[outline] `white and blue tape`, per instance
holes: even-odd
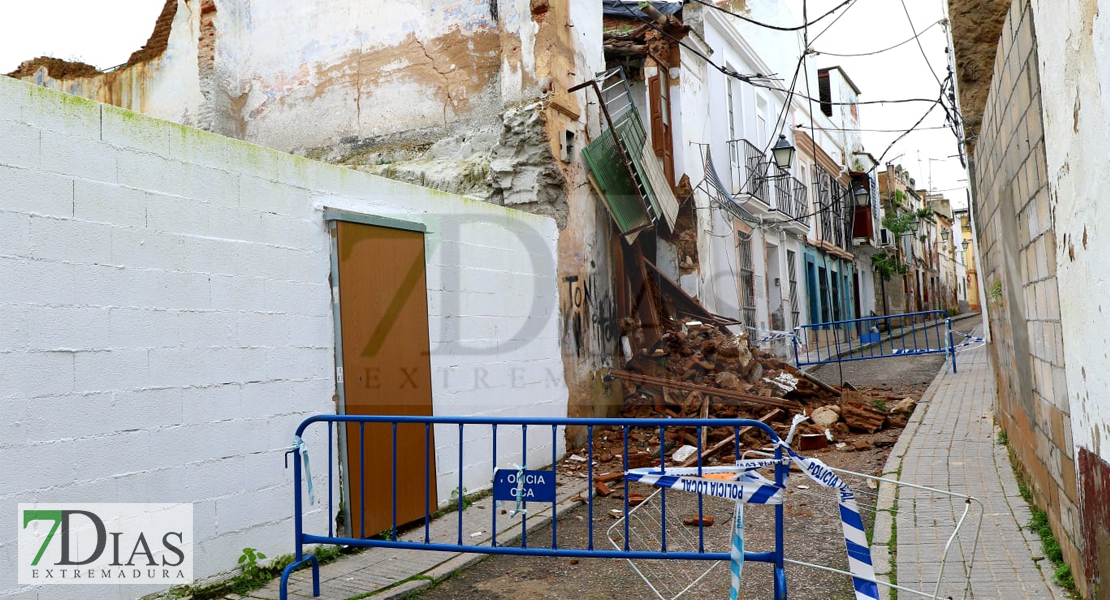
[[[679,468],[659,470],[645,469],[633,469],[626,472],[627,479],[655,486],[735,500],[737,505],[730,550],[730,600],[738,599],[743,560],[743,504],[782,504],[785,488],[755,472],[759,468],[792,462],[819,485],[837,490],[844,539],[857,600],[878,600],[879,596],[869,546],[854,492],[839,476],[820,460],[801,456],[792,451],[784,440],[779,442],[788,457],[781,461],[774,459],[741,460],[734,465],[725,467],[708,467],[698,468]],[[703,476],[724,473],[735,473],[735,480],[727,481]]]

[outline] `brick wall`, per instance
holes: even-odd
[[[998,390],[997,415],[1029,480],[1037,504],[1046,510],[1073,572],[1082,573],[1079,549],[1076,473],[1056,272],[1056,243],[1045,155],[1045,143],[1036,39],[1028,0],[1015,0],[1002,28],[979,138],[974,151],[974,205],[982,260],[978,270],[988,297],[982,300],[988,311],[993,342],[990,348]]]
[[[335,377],[329,238],[322,214],[323,206],[424,222],[428,229],[428,287],[434,412],[438,414],[566,415],[566,396],[556,320],[555,221],[287,155],[0,77],[0,390],[0,464],[5,465],[0,502],[10,518],[17,502],[193,502],[196,546],[195,573],[199,578],[231,569],[242,548],[251,545],[272,556],[291,551],[291,473],[283,469],[283,456],[297,424],[309,414],[334,412]],[[41,592],[16,586],[15,518],[0,519],[0,597],[59,599],[88,597],[81,586],[60,586]],[[453,436],[436,435],[441,499],[446,499],[458,478]],[[464,485],[472,490],[488,485],[490,461],[486,442],[469,453]],[[326,490],[325,439],[318,434],[307,438],[319,490]],[[329,517],[318,505],[307,520],[321,528]],[[153,590],[125,585],[118,596],[131,598]],[[535,465],[552,451],[534,440]]]

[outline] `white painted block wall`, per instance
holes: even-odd
[[[23,588],[16,584],[16,504],[20,502],[193,502],[197,546],[194,571],[200,578],[232,569],[243,547],[253,546],[272,556],[292,551],[292,483],[282,459],[298,423],[308,415],[335,412],[334,348],[328,234],[322,211],[325,206],[423,222],[427,225],[428,277],[435,414],[566,416],[566,397],[559,346],[554,258],[557,230],[553,221],[276,152],[0,77],[0,432],[0,599],[133,598],[156,589],[133,586]],[[437,432],[437,473],[442,501],[458,483],[456,437]],[[472,490],[489,485],[488,442],[466,452],[464,486]],[[320,429],[307,437],[319,498],[326,489],[326,442]],[[330,518],[318,504],[306,519],[318,532]],[[535,444],[536,465],[551,452],[550,434],[545,445]]]

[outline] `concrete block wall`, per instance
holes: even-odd
[[[978,271],[983,280],[993,342],[990,347],[998,390],[997,414],[1029,479],[1036,503],[1048,513],[1053,529],[1075,573],[1082,573],[1075,456],[1065,363],[1056,256],[1057,243],[1049,178],[1046,167],[1045,139],[1037,42],[1029,0],[1015,0],[1002,29],[979,139],[974,150],[975,208],[982,262]]]
[[[0,356],[0,460],[7,468],[0,487],[0,504],[10,516],[19,502],[193,502],[196,546],[194,573],[201,578],[232,569],[243,547],[252,546],[273,556],[291,551],[292,484],[282,462],[296,425],[308,415],[335,412],[335,372],[329,239],[322,211],[325,206],[421,221],[427,225],[429,300],[435,413],[566,415],[566,395],[557,329],[554,257],[557,231],[553,221],[280,153],[0,77]],[[15,518],[0,520],[0,598],[88,598],[85,587],[23,588],[16,584]],[[326,441],[321,428],[306,437],[319,495],[326,487]],[[141,586],[99,587],[100,597],[133,598],[154,590]],[[439,461],[440,493],[447,499],[458,464]],[[470,490],[488,485],[489,471],[464,472]],[[318,505],[307,515],[310,526],[322,529],[331,517]],[[489,463],[487,444],[467,461]],[[536,456],[551,455],[550,440],[534,446]],[[446,456],[453,440],[445,434],[436,438]],[[455,382],[442,376],[452,368],[466,375]],[[481,367],[490,372],[478,385],[472,373]],[[467,351],[466,343],[488,350],[483,354]]]

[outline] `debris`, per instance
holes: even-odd
[[[637,506],[645,501],[645,497],[643,495],[635,493],[630,493],[628,496],[628,503],[631,508]]]
[[[572,565],[576,565],[580,563],[579,559],[573,558],[574,559],[570,559],[569,564]]]
[[[792,409],[797,409],[801,407],[797,401],[742,393],[701,385],[682,382],[617,370],[611,370],[608,374],[617,378],[639,384],[670,387],[677,390],[696,391],[721,398]]]
[[[571,454],[569,458],[570,460],[583,463],[587,462],[587,459],[583,457],[576,454]]]
[[[608,514],[611,518],[616,519],[620,519],[623,515],[623,511],[620,509],[611,509]]]
[[[847,444],[843,442],[842,442],[835,444],[836,449],[841,450],[843,450],[847,448]]]
[[[484,533],[484,531],[477,531],[470,534],[469,537],[474,538],[482,536]]]
[[[840,420],[840,407],[833,405],[827,405],[816,409],[810,415],[810,420],[819,427],[828,428]]]
[[[600,496],[607,496],[611,494],[612,490],[607,484],[603,482],[597,481],[594,487],[596,494]]]
[[[841,417],[850,428],[871,433],[881,429],[886,416],[886,407],[881,401],[860,392],[849,389],[842,390],[841,400]]]
[[[773,379],[763,378],[763,380],[776,386],[784,392],[787,393],[794,391],[797,386],[799,379],[788,373],[783,372]]]
[[[697,449],[695,446],[687,445],[683,445],[674,452],[671,458],[676,462],[680,463],[685,461],[690,457],[697,453]]]
[[[734,441],[737,433],[733,433],[705,451],[702,455],[703,460],[726,447],[734,445]],[[776,409],[771,411],[759,419],[760,422],[766,423],[779,416],[782,415],[782,410]],[[679,465],[683,467],[693,466],[697,461],[697,457],[694,456]],[[738,433],[742,436],[754,428],[749,426],[740,429]]]
[[[915,408],[917,401],[910,397],[906,397],[896,403],[889,409],[888,414],[904,414],[908,415],[912,413]]]
[[[699,518],[697,515],[685,517],[683,520],[684,525],[691,526],[698,526],[699,524],[706,527],[714,525],[714,517],[711,515],[704,515]]]
[[[852,444],[853,449],[857,451],[862,451],[869,450],[873,447],[870,441],[860,439],[862,440],[855,440]]]
[[[801,434],[799,442],[799,449],[803,451],[816,450],[824,448],[828,446],[828,440],[824,434]]]
[[[594,480],[597,482],[608,483],[622,479],[625,475],[621,472],[614,472],[610,473],[607,473],[600,475],[595,476]]]

